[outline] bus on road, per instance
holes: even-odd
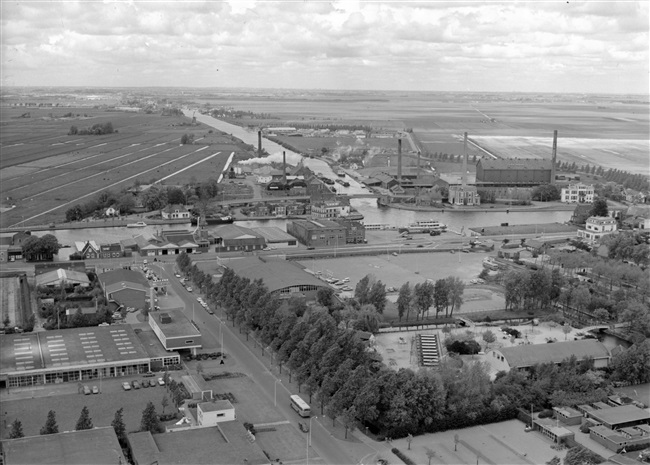
[[[291,403],[290,404],[293,409],[302,417],[310,417],[311,412],[310,407],[299,395],[291,395],[290,398]]]

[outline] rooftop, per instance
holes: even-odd
[[[261,237],[251,229],[238,226],[231,224],[227,224],[219,226],[213,230],[213,235],[216,237],[220,237],[224,239],[239,239]]]
[[[267,242],[274,242],[295,241],[295,238],[287,233],[287,232],[277,227],[261,227],[257,228],[253,228],[253,231],[259,235],[264,237]]]
[[[520,159],[516,158],[508,159],[495,159],[481,158],[477,165],[481,165],[485,169],[493,170],[494,169],[498,170],[509,169],[527,170],[540,169],[551,170],[552,166],[552,163],[550,159]]]
[[[149,317],[153,319],[164,334],[166,338],[171,338],[191,336],[199,336],[201,334],[191,322],[181,309],[176,309],[172,310],[166,310],[162,312],[150,312]],[[171,323],[161,323],[161,314],[168,314],[171,318]]]
[[[499,349],[501,353],[506,359],[510,367],[516,368],[528,367],[540,363],[559,363],[568,358],[574,355],[579,360],[589,356],[595,359],[609,358],[609,353],[607,349],[601,342],[591,339],[574,341],[566,341],[543,344],[534,344],[521,345],[513,347],[506,347]]]
[[[86,273],[72,270],[59,269],[47,272],[40,275],[36,276],[36,282],[37,286],[64,282],[70,284],[74,283],[85,284],[91,284]]]
[[[234,409],[234,408],[230,401],[226,400],[219,400],[214,402],[204,402],[199,404],[200,409],[204,412],[217,411],[230,410]]]
[[[55,434],[37,436],[1,441],[6,465],[58,464],[75,465],[93,464],[98,465],[115,465],[119,463],[128,463],[123,454],[114,429],[110,427],[97,427],[89,430],[73,431]]]
[[[165,464],[228,465],[239,463],[246,463],[250,465],[259,465],[271,463],[256,442],[250,442],[245,429],[241,423],[235,421],[221,423],[217,426],[204,428],[193,428],[183,431],[177,431],[172,434],[158,434],[152,435],[148,432],[133,433],[128,435],[129,441],[133,447],[134,459],[140,464],[148,464],[158,461],[161,465]]]
[[[633,405],[624,405],[622,406],[613,407],[606,409],[593,411],[589,413],[593,418],[601,422],[613,425],[642,420],[646,420],[650,421],[650,413]]]
[[[3,355],[0,359],[0,374],[68,367],[80,367],[105,363],[122,362],[132,360],[148,360],[148,355],[141,342],[129,325],[65,329],[42,332],[5,335],[0,335],[0,351]]]
[[[291,220],[296,224],[301,226],[309,230],[316,230],[325,228],[334,229],[345,229],[345,227],[334,221],[329,220],[325,219],[319,219],[317,220]]]
[[[125,282],[138,283],[147,289],[149,288],[149,283],[142,273],[133,270],[119,269],[115,269],[98,275],[98,278],[104,287],[108,285]]]
[[[262,279],[269,292],[273,292],[287,287],[303,285],[312,285],[320,287],[328,287],[324,282],[305,272],[303,268],[292,262],[279,259],[262,261],[258,258],[243,258],[245,259],[232,260],[224,265],[234,270],[237,275],[247,278],[253,281],[257,279]]]

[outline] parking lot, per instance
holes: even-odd
[[[146,378],[141,375],[128,377],[96,380],[82,384],[91,387],[95,386],[102,391],[98,394],[85,395],[77,392],[78,387],[77,383],[66,383],[59,385],[49,385],[31,389],[14,389],[2,391],[2,405],[0,427],[0,437],[6,437],[6,427],[10,427],[15,418],[21,421],[25,436],[37,435],[44,424],[49,410],[55,410],[60,432],[73,430],[83,407],[87,405],[94,426],[110,426],[116,411],[120,408],[124,408],[124,420],[127,432],[139,430],[142,413],[149,401],[153,402],[157,412],[161,414],[163,409],[161,402],[164,396],[168,395],[169,405],[165,410],[165,414],[174,411],[171,399],[164,386],[158,386],[126,391],[122,388],[122,382],[128,382],[148,380],[155,380],[162,374],[156,374],[156,377]],[[180,373],[169,372],[175,376],[180,376]]]

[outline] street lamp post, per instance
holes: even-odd
[[[306,461],[307,465],[309,465],[309,448],[311,445],[311,436],[312,420],[318,417],[310,417],[309,424],[309,431],[307,441],[306,453],[307,459]]]
[[[275,380],[274,387],[274,406],[277,407],[277,385],[279,381],[281,384],[281,380],[276,378]]]

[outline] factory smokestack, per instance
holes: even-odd
[[[286,170],[286,153],[287,152],[283,151],[283,183],[286,188],[287,183]]]
[[[402,142],[401,138],[399,139],[398,140],[398,156],[397,179],[399,184],[401,185],[402,179]]]
[[[464,134],[464,150],[462,168],[462,185],[463,189],[465,189],[467,185],[467,160],[468,156],[467,151],[467,142],[468,134],[466,131]]]
[[[550,183],[554,185],[555,183],[556,160],[557,154],[557,135],[558,131],[554,130],[553,142],[552,155],[551,179]]]
[[[258,156],[261,156],[262,154],[262,131],[260,130],[258,130]]]

